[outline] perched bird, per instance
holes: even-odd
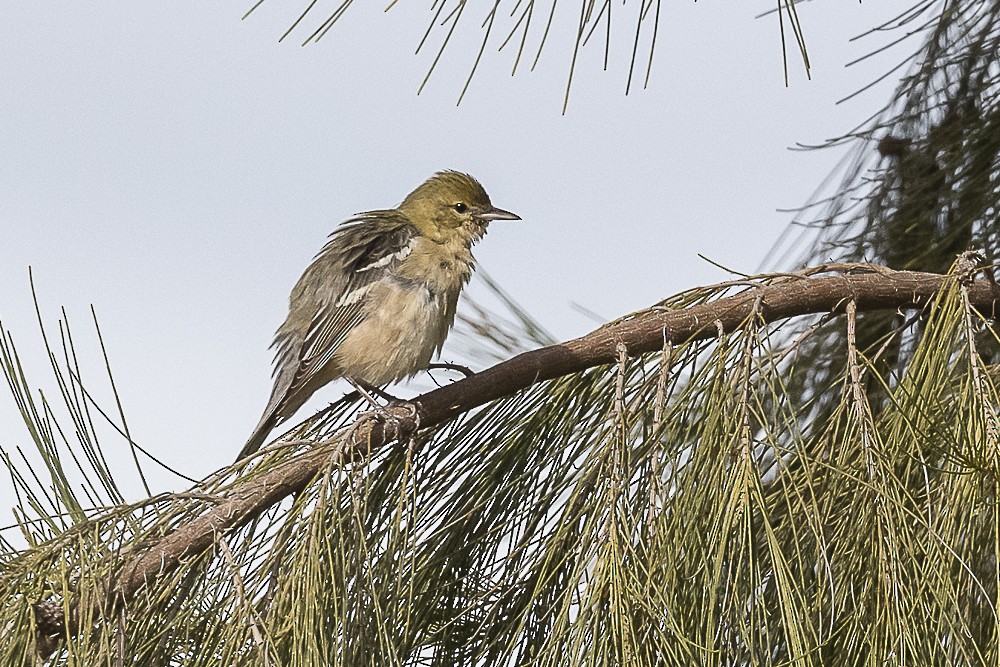
[[[453,323],[459,294],[471,275],[474,264],[471,246],[483,237],[491,220],[520,220],[518,215],[494,207],[486,191],[472,176],[454,171],[438,172],[407,196],[397,208],[362,213],[339,226],[296,284],[290,296],[288,317],[275,334],[274,387],[267,407],[237,461],[258,450],[274,427],[297,411],[317,389],[338,378],[346,378],[364,386],[379,387],[411,376],[428,366],[433,354],[439,352]]]

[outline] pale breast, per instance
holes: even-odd
[[[348,334],[336,352],[334,362],[344,375],[380,386],[411,376],[428,365],[436,349],[443,343],[448,327],[441,327],[447,305],[441,295],[434,293],[423,284],[405,280],[391,280],[373,284],[369,297],[372,308],[364,314],[364,320]]]

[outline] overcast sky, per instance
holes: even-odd
[[[137,441],[196,478],[231,462],[259,417],[270,390],[270,338],[286,312],[288,291],[337,222],[359,211],[392,206],[439,168],[466,170],[482,181],[496,205],[519,213],[524,221],[495,223],[476,253],[481,265],[560,339],[584,334],[597,324],[572,306],[576,303],[610,320],[683,289],[728,278],[698,254],[741,271],[757,270],[790,219],[775,209],[802,204],[839,159],[838,152],[789,152],[796,142],[814,144],[850,129],[887,100],[887,85],[842,106],[834,103],[895,64],[901,52],[845,69],[844,65],[892,38],[848,40],[906,8],[905,2],[805,2],[798,5],[812,63],[812,80],[807,80],[795,51],[789,53],[790,82],[785,86],[777,15],[754,19],[774,2],[664,2],[651,86],[624,96],[631,37],[629,6],[614,5],[622,22],[603,72],[601,43],[582,50],[567,115],[560,111],[577,10],[565,6],[537,69],[510,76],[513,53],[489,51],[463,103],[455,103],[478,46],[477,27],[489,3],[471,3],[470,20],[421,95],[416,94],[435,49],[414,56],[432,3],[400,3],[389,12],[357,2],[319,44],[301,47],[306,29],[277,43],[302,3],[267,2],[245,22],[239,19],[250,3],[107,1],[99,3],[6,2],[0,63],[0,322],[14,334],[30,379],[54,393],[41,349],[27,282],[31,265],[45,317],[52,325],[65,305],[95,394],[109,402],[88,310],[92,303],[98,314],[131,431]],[[32,447],[7,392],[0,396],[0,448]],[[150,467],[155,490],[178,489],[187,484]],[[299,417],[344,393],[338,384],[317,395]],[[9,481],[0,478],[0,508],[12,505]],[[123,444],[109,440],[109,457],[126,460]]]

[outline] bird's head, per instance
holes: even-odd
[[[408,195],[398,208],[418,229],[422,234],[438,241],[446,241],[458,235],[473,241],[478,240],[485,233],[488,223],[494,220],[519,220],[520,216],[493,206],[488,195],[480,183],[469,175],[454,171],[442,171],[437,173]]]

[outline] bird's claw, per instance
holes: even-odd
[[[377,406],[372,410],[360,413],[358,418],[371,420],[381,423],[385,443],[393,440],[402,441],[407,439],[420,428],[419,410],[415,403],[396,399],[385,406]]]

